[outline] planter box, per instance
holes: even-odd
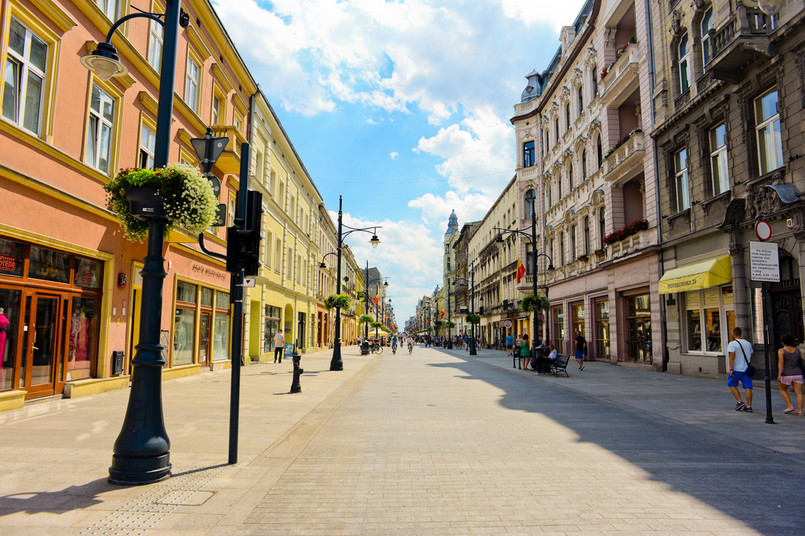
[[[158,192],[158,188],[154,186],[131,186],[126,189],[126,196],[129,201],[129,208],[131,216],[141,220],[148,221],[157,218],[165,218],[166,215],[163,202]]]

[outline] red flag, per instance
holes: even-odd
[[[516,276],[517,278],[516,281],[518,285],[526,271],[525,267],[522,263],[518,257],[517,262],[517,267]]]
[[[444,309],[441,310],[440,318],[445,316],[446,313]]]
[[[377,308],[379,304],[379,294],[376,294],[375,299],[374,297],[374,302]]]

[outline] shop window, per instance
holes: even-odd
[[[626,342],[628,353],[627,358],[632,361],[647,364],[653,363],[652,346],[652,336],[650,312],[650,296],[648,294],[633,296],[626,298],[627,310],[627,338]]]
[[[756,99],[754,104],[756,129],[756,139],[758,151],[759,174],[762,175],[783,166],[782,146],[780,116],[777,109],[778,103],[778,93],[776,89],[764,94]]]
[[[27,130],[39,135],[43,110],[45,106],[46,70],[48,55],[48,46],[44,40],[24,26],[13,16],[10,20],[9,38],[6,59],[5,83],[3,90],[2,112],[4,117]]]
[[[189,364],[193,363],[195,336],[195,326],[196,312],[194,308],[177,307],[174,320],[173,366]]]
[[[585,328],[585,306],[582,304],[572,306],[572,312],[573,334],[574,338],[580,335],[584,336]]]
[[[734,324],[734,306],[732,286],[717,288],[712,288],[701,291],[688,292],[684,294],[685,304],[685,323],[687,351],[692,352],[702,352],[723,353],[724,348]]]
[[[86,162],[100,171],[109,174],[112,154],[115,113],[115,101],[112,96],[93,82],[92,89],[87,136]]]
[[[37,246],[32,245],[30,249],[30,260],[28,276],[33,278],[63,283],[70,283],[70,255],[53,250],[41,248]]]
[[[272,352],[274,349],[274,338],[280,327],[280,309],[277,307],[266,305],[264,307],[264,337],[263,352]]]
[[[17,336],[19,332],[22,291],[11,289],[0,289],[0,360],[2,360],[2,368],[0,368],[0,390],[9,390],[14,388],[13,381],[15,364],[18,360],[17,351]]]
[[[710,158],[713,195],[717,195],[729,190],[729,182],[727,152],[726,139],[726,127],[725,123],[721,123],[709,131],[710,152]]]
[[[609,312],[608,301],[600,301],[595,304],[595,313],[596,333],[595,337],[596,351],[596,358],[604,358],[608,359],[611,357],[610,352],[610,339]]]
[[[96,289],[100,288],[102,268],[101,262],[95,260],[82,258],[76,258],[76,267],[74,279],[74,285],[80,287],[91,289]]]
[[[195,304],[197,300],[196,296],[197,286],[192,284],[181,281],[180,280],[177,284],[176,300],[182,302],[191,304]]]
[[[213,299],[214,291],[211,289],[206,287],[202,287],[200,294],[201,298],[200,302],[201,306],[206,307],[213,307]]]
[[[67,362],[66,380],[70,381],[90,378],[98,350],[100,321],[100,300],[94,298],[72,297],[69,343]]]
[[[22,277],[23,273],[25,250],[25,245],[4,239],[0,239],[0,273],[1,275]]]
[[[214,324],[213,357],[214,360],[229,360],[229,355],[230,320],[229,309],[229,294],[220,291],[216,291]]]
[[[553,308],[553,342],[559,353],[564,353],[564,341],[565,337],[564,328],[564,319],[563,310],[561,307]]]

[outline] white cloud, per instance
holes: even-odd
[[[558,32],[563,26],[572,25],[584,2],[582,1],[557,2],[526,0],[502,0],[501,4],[505,15],[513,19],[521,20],[529,25],[548,24]]]
[[[352,227],[361,228],[378,225],[382,227],[376,232],[382,243],[375,249],[368,243],[368,236],[363,233],[353,233],[346,241],[357,259],[368,260],[370,266],[377,266],[385,278],[389,277],[388,295],[392,300],[398,322],[402,324],[414,312],[417,300],[426,292],[431,293],[436,284],[441,282],[442,266],[442,251],[441,236],[433,238],[431,228],[420,223],[405,221],[364,221],[353,217],[347,213],[343,213],[343,223]],[[333,221],[337,221],[337,212],[329,211]]]
[[[390,158],[393,160],[397,160],[399,157],[400,156],[398,152],[395,151],[390,153]]]

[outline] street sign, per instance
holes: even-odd
[[[772,230],[770,225],[767,221],[760,219],[762,220],[758,220],[755,226],[755,231],[758,239],[764,242],[768,241],[772,235]]]
[[[204,177],[210,182],[215,196],[217,199],[220,195],[221,189],[221,183],[217,176],[211,173],[204,173]]]
[[[246,288],[254,288],[256,285],[256,278],[252,277],[253,278],[245,277],[243,281],[243,282],[242,286]]]
[[[226,204],[219,204],[217,207],[215,219],[211,226],[214,227],[219,227],[226,226],[226,214],[227,208]]]
[[[773,282],[780,282],[778,244],[774,243],[750,241],[750,281]]]
[[[512,327],[512,322],[509,320],[507,320],[503,322],[503,327],[508,329]]]

